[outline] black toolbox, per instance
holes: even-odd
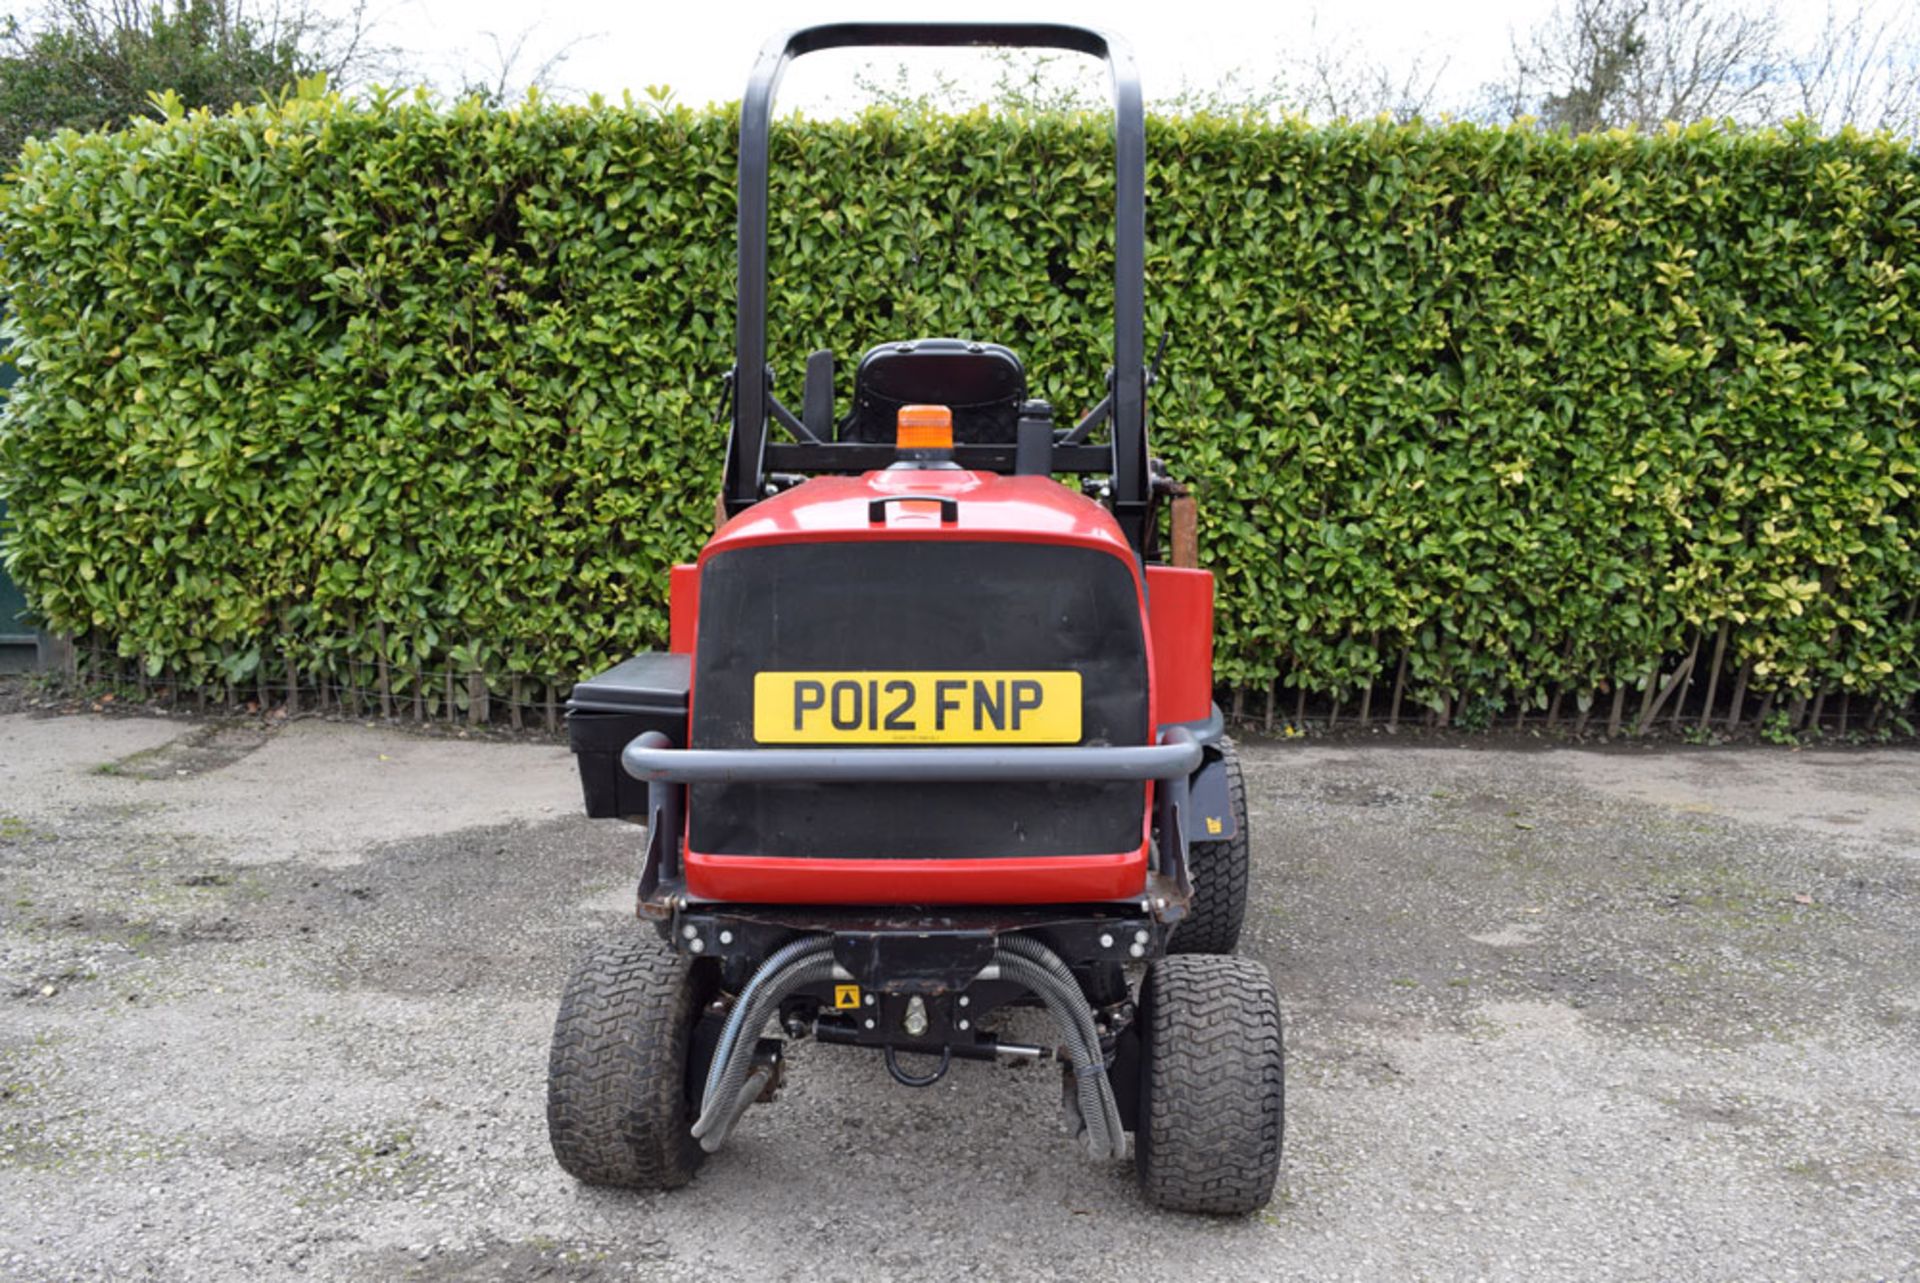
[[[619,760],[626,745],[649,729],[666,733],[678,747],[687,743],[690,655],[654,651],[638,655],[574,686],[566,706],[569,737],[581,780],[587,814],[593,818],[626,818],[646,820],[648,785],[627,775]]]

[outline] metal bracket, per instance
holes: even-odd
[[[680,846],[683,829],[685,785],[661,779],[648,780],[647,846],[638,891],[638,916],[647,916],[646,904],[655,897],[663,877],[677,882],[682,876]],[[651,749],[672,749],[671,737],[659,731],[646,731],[633,742]]]
[[[997,937],[987,930],[907,933],[890,932],[836,932],[833,942],[834,959],[866,989],[892,994],[936,994],[964,989],[992,960]]]

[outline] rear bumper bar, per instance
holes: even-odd
[[[1107,781],[1164,780],[1191,775],[1201,765],[1201,743],[1186,726],[1165,727],[1156,745],[1112,747],[912,747],[865,749],[675,749],[664,735],[652,731],[633,740],[622,753],[622,765],[636,780],[681,783],[746,782],[890,782]]]
[[[639,891],[641,916],[664,920],[688,906],[682,846],[687,784],[735,782],[817,783],[834,782],[1157,781],[1154,800],[1157,843],[1151,854],[1145,900],[1156,920],[1169,927],[1183,917],[1192,893],[1187,867],[1189,779],[1203,762],[1203,737],[1212,727],[1162,726],[1155,745],[1104,747],[947,747],[943,748],[690,750],[676,748],[664,733],[649,730],[628,744],[621,756],[625,771],[649,785],[648,848]]]

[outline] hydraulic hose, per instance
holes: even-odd
[[[1090,1009],[1076,979],[1057,955],[1036,940],[1018,935],[1005,937],[999,943],[1000,949],[1035,962],[1055,978],[1081,1030],[1083,1038],[1095,1062],[1103,1068],[1099,1076],[1100,1100],[1107,1122],[1115,1157],[1125,1157],[1124,1129],[1110,1083],[1104,1072],[1105,1058]]]
[[[749,1053],[734,1074],[735,1048],[743,1034],[755,1040],[765,1023],[767,1008],[756,1001],[782,972],[795,962],[825,954],[831,950],[831,938],[814,935],[794,940],[773,953],[760,966],[742,989],[717,1042],[703,1090],[700,1118],[692,1132],[697,1138],[714,1125],[714,1115],[716,1101],[729,1101],[746,1075],[751,1059]],[[747,1023],[757,1005],[762,1010],[757,1023]],[[729,1075],[734,1079],[730,1091],[722,1092],[720,1088]]]
[[[703,1103],[702,1114],[690,1130],[707,1152],[716,1152],[724,1143],[734,1123],[744,1112],[746,1102],[740,1099],[755,1059],[752,1039],[785,998],[807,984],[831,980],[836,972],[832,957],[816,953],[790,963],[779,975],[771,979],[754,997],[746,1028],[748,1041],[736,1041],[723,1077]]]
[[[1095,1159],[1125,1156],[1125,1135],[1105,1069],[1103,1054],[1096,1036],[1089,1040],[1092,1029],[1091,1017],[1077,985],[1063,984],[1049,969],[1031,959],[1002,949],[995,954],[1004,978],[1020,983],[1036,994],[1054,1017],[1069,1056],[1076,1101],[1085,1128],[1088,1154]]]
[[[749,1002],[737,1005],[736,1010],[746,1009],[741,1036],[733,1042],[722,1076],[702,1102],[702,1114],[690,1130],[708,1152],[715,1152],[723,1144],[732,1124],[742,1111],[735,1102],[751,1069],[758,1031],[788,995],[808,984],[832,979],[835,963],[827,954],[812,954],[793,961],[758,990]]]
[[[1070,996],[1069,1008],[1084,1039],[1090,1047],[1098,1051],[1099,1039],[1090,1008],[1085,1001],[1079,983],[1058,956],[1037,941],[1025,936],[1005,936],[998,943],[998,948],[1033,962],[1054,978],[1060,991]]]

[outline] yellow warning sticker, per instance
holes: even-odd
[[[1218,817],[1208,816],[1205,820],[1206,829],[1210,835],[1219,835],[1223,830],[1223,821]]]
[[[836,985],[834,991],[834,1005],[836,1009],[851,1009],[858,1008],[861,1003],[861,992],[858,985]]]

